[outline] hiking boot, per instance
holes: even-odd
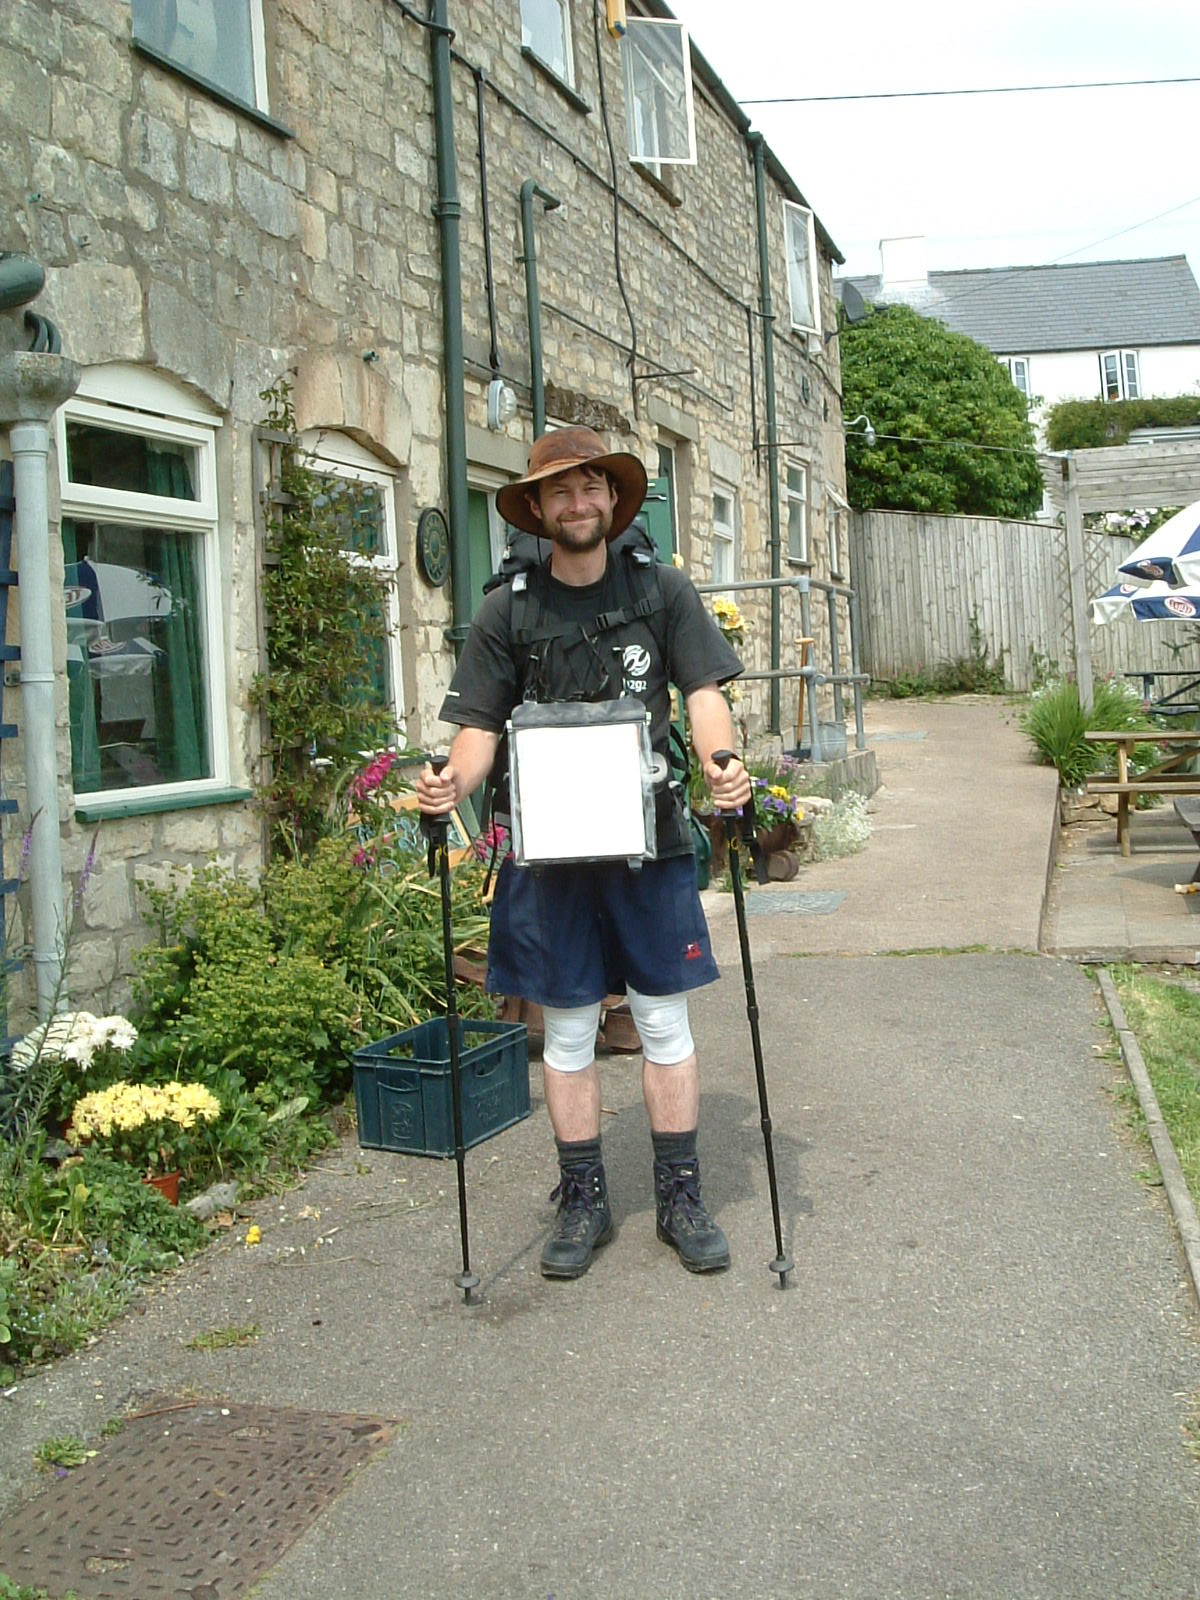
[[[595,1249],[611,1240],[613,1227],[603,1163],[561,1168],[560,1181],[549,1198],[559,1200],[558,1214],[541,1256],[541,1271],[544,1276],[558,1278],[577,1278],[588,1270]]]
[[[730,1265],[730,1254],[727,1240],[723,1232],[710,1216],[701,1198],[698,1159],[670,1163],[655,1160],[654,1173],[658,1238],[675,1248],[685,1269],[698,1273],[721,1270]]]

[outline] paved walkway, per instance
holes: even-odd
[[[89,1349],[24,1383],[0,1411],[0,1476],[9,1505],[31,1486],[30,1451],[50,1433],[96,1433],[132,1392],[153,1389],[400,1418],[400,1431],[255,1591],[260,1600],[381,1600],[468,1595],[566,1600],[982,1597],[986,1600],[1200,1596],[1200,1470],[1186,1453],[1184,1430],[1200,1387],[1196,1315],[1169,1214],[1141,1177],[1148,1155],[1126,1129],[1094,986],[1080,966],[1034,954],[1055,797],[1002,706],[985,702],[871,707],[883,784],[870,848],[763,893],[752,926],[785,1224],[798,1269],[782,1294],[766,1267],[773,1241],[730,900],[713,907],[725,977],[694,1004],[707,1079],[701,1145],[709,1195],[733,1243],[734,1267],[711,1281],[688,1277],[654,1238],[648,1141],[634,1061],[614,1057],[603,1065],[606,1146],[619,1233],[577,1284],[544,1283],[536,1269],[553,1177],[544,1111],[468,1156],[474,1261],[483,1278],[481,1303],[466,1309],[452,1286],[457,1247],[453,1165],[342,1149],[299,1191],[255,1208],[263,1244],[247,1250],[240,1229]],[[184,1348],[194,1333],[253,1319],[264,1329],[255,1347],[203,1355]],[[845,894],[822,916],[785,908],[784,891]]]
[[[1191,966],[1200,964],[1200,894],[1175,894],[1174,885],[1190,881],[1197,862],[1195,843],[1168,800],[1164,805],[1134,813],[1131,819],[1132,855],[1123,857],[1117,844],[1115,819],[1110,817],[1063,828],[1058,850],[1058,865],[1052,876],[1043,930],[1043,948],[1049,953],[1081,961],[1167,962]]]

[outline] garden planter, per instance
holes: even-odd
[[[167,1173],[158,1173],[146,1175],[143,1181],[148,1185],[157,1189],[167,1200],[172,1205],[178,1205],[181,1171],[174,1171]]]

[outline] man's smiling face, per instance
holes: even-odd
[[[617,499],[617,490],[603,470],[585,466],[571,469],[543,480],[529,496],[530,503],[545,535],[557,541],[564,549],[576,552],[587,552],[604,543],[610,533]]]

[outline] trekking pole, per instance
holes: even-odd
[[[759,1027],[759,1017],[748,936],[740,857],[744,837],[754,838],[753,814],[748,820],[740,809],[717,811],[725,823],[732,888],[734,897],[755,1069],[771,1201],[777,1257],[769,1265],[769,1270],[778,1275],[780,1289],[787,1288],[787,1277],[794,1265],[791,1257],[785,1254],[783,1246],[770,1117]],[[713,752],[713,761],[723,770],[734,755],[728,749]]]
[[[470,1269],[468,1220],[466,1194],[460,1066],[460,1043],[451,913],[451,889],[449,855],[449,817],[442,815],[424,815],[423,823],[428,839],[428,865],[430,878],[438,870],[440,877],[446,996],[446,1020],[449,1045],[449,1063],[462,1261],[462,1271],[453,1281],[463,1292],[466,1304],[471,1304],[471,1293],[481,1281]],[[429,763],[436,775],[447,765],[448,756],[432,756]]]

